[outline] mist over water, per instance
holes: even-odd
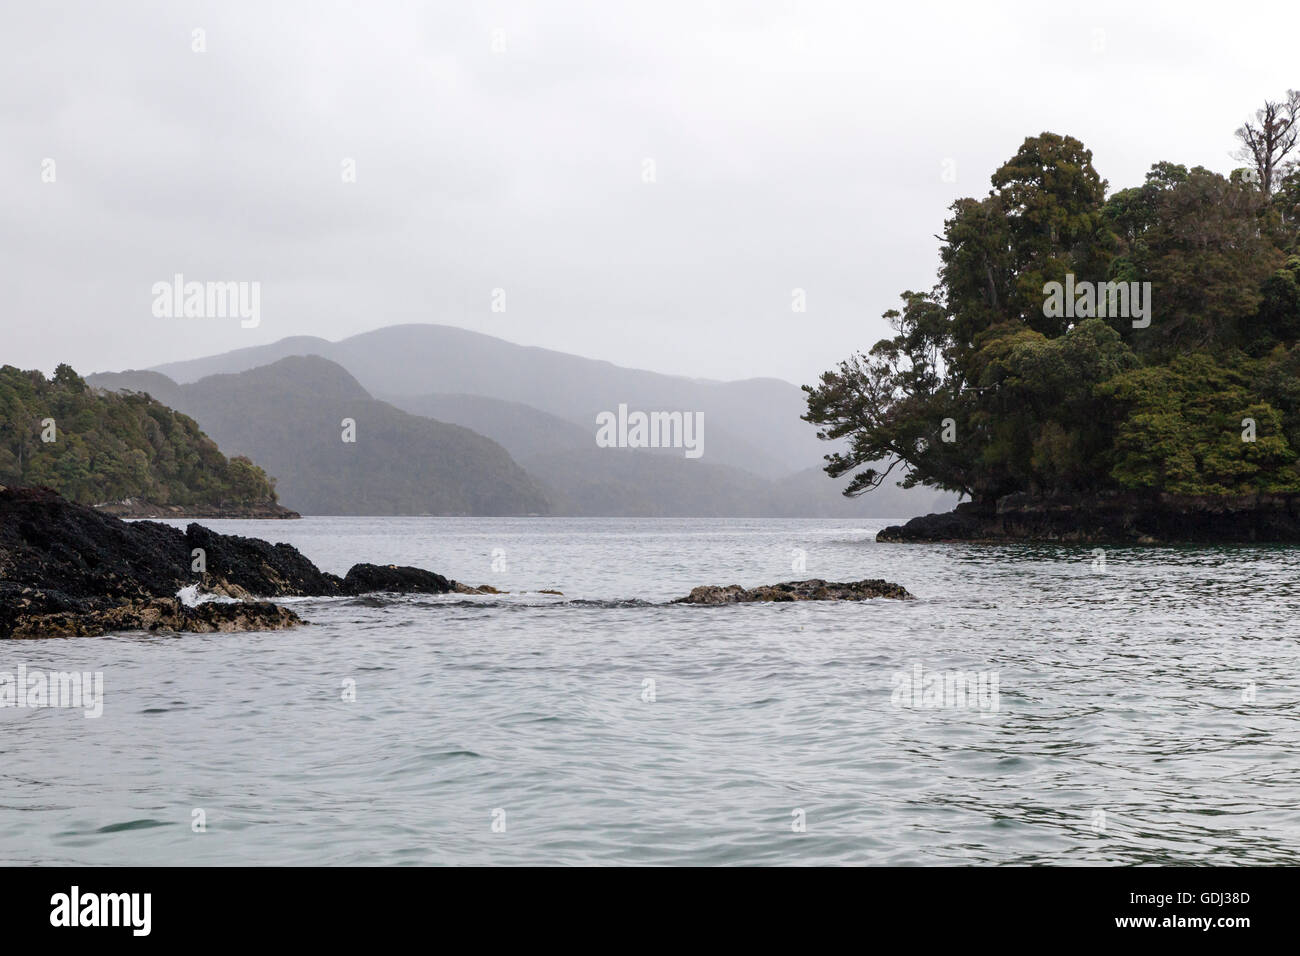
[[[769,863],[775,864],[1300,863],[1300,809],[1296,809],[1300,550],[1285,548],[1109,548],[1100,570],[1091,547],[875,545],[883,520],[309,518],[292,522],[204,521],[215,530],[291,542],[324,569],[340,573],[358,561],[415,565],[515,593],[499,596],[383,596],[292,601],[312,626],[287,632],[174,636],[135,634],[6,644],[0,668],[104,671],[104,715],[87,720],[78,709],[0,709],[0,863],[110,864]],[[918,601],[694,607],[666,604],[698,584],[760,584],[807,577],[895,580]],[[920,664],[926,672],[997,672],[998,709],[895,707],[895,676]],[[193,810],[204,810],[207,832],[191,831]],[[797,548],[806,553],[806,572],[791,571]],[[344,681],[355,680],[356,701],[343,701]],[[504,810],[505,832],[493,832],[494,810]]]

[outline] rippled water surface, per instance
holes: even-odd
[[[209,522],[217,530],[289,541],[327,570],[342,573],[355,561],[413,564],[515,593],[499,597],[375,597],[293,603],[312,626],[288,632],[210,635],[147,635],[0,643],[0,666],[104,672],[104,716],[67,709],[0,708],[0,863],[240,864],[640,863],[763,864],[1300,863],[1299,548],[1108,548],[1100,565],[1092,549],[1033,546],[875,545],[874,532],[888,522],[810,520],[310,518],[292,522]],[[906,585],[918,601],[695,607],[666,604],[701,583],[756,585],[800,577],[883,578]],[[899,698],[895,675],[972,671],[997,678],[996,709]],[[791,572],[794,549],[806,551],[806,573]],[[190,825],[201,808],[207,832]]]

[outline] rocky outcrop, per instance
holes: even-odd
[[[1125,494],[1089,496],[1035,496],[1019,494],[1007,496],[994,503],[962,503],[953,512],[914,518],[904,525],[887,527],[877,534],[877,542],[975,542],[1046,541],[1077,544],[1245,543],[1300,542],[1300,495],[1192,496],[1163,494],[1156,496]]]
[[[284,629],[302,624],[302,619],[289,610],[269,602],[236,601],[227,603],[212,601],[189,607],[176,598],[157,598],[101,609],[86,609],[36,613],[23,613],[29,605],[25,596],[18,596],[18,612],[13,616],[8,637],[18,639],[77,636],[93,636],[115,631],[165,631],[205,633]]]
[[[758,602],[822,601],[844,600],[857,601],[879,598],[909,600],[914,598],[904,587],[879,579],[870,579],[846,583],[828,582],[818,578],[746,589],[738,585],[722,586],[702,586],[694,588],[687,597],[678,599],[671,603],[706,605]]]
[[[456,589],[456,583],[439,574],[412,567],[382,566],[371,564],[358,564],[351,568],[343,580],[342,586],[345,592],[354,594],[380,591],[410,593],[449,593]]]
[[[344,578],[320,570],[292,546],[234,535],[222,535],[194,523],[182,530],[151,521],[128,522],[66,500],[47,488],[0,488],[0,638],[20,636],[85,635],[124,629],[165,629],[183,631],[227,631],[291,626],[301,621],[292,612],[255,599],[280,597],[353,595],[382,590],[409,593],[449,593],[457,584],[440,575],[417,568],[364,564],[353,567]],[[207,593],[238,599],[239,603],[205,602],[190,608],[176,599],[179,591],[192,585]]]
[[[183,534],[186,557],[184,569],[185,584],[198,582],[204,590],[234,596],[325,596],[360,593],[345,586],[344,579],[321,570],[291,545],[281,543],[273,545],[261,539],[216,533],[198,524],[190,524]],[[198,574],[191,571],[195,557],[201,557],[205,573]]]

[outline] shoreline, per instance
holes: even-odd
[[[1006,496],[994,502],[962,502],[951,512],[914,517],[903,525],[892,525],[881,530],[874,539],[879,543],[1030,543],[1151,545],[1300,544],[1300,494],[1269,494],[1202,496],[1161,494],[1147,495],[1118,493],[1109,495],[1039,496],[1020,494]]]
[[[223,507],[166,505],[135,499],[127,499],[121,502],[94,505],[93,509],[100,513],[127,520],[201,519],[206,520],[241,519],[268,519],[285,520],[300,519],[303,515],[279,504]]]

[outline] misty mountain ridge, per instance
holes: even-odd
[[[522,346],[489,335],[455,327],[431,324],[390,326],[332,342],[306,335],[204,358],[162,365],[153,369],[183,384],[211,374],[244,371],[290,355],[313,354],[336,361],[373,395],[401,406],[401,398],[437,393],[478,395],[525,405],[586,428],[594,428],[596,416],[625,404],[631,409],[703,412],[708,432],[707,458],[770,478],[780,478],[819,461],[829,447],[816,438],[815,429],[799,419],[805,409],[804,395],[797,386],[771,377],[725,382],[695,379],[630,368],[534,346]]]
[[[334,490],[323,499],[306,492],[311,477],[283,458],[285,450],[241,433],[229,410],[214,406],[230,388],[229,378],[269,367],[278,371],[258,375],[258,393],[304,415],[308,411],[287,395],[304,387],[314,395],[325,366],[333,366],[336,401],[373,401],[439,424],[459,426],[500,446],[547,500],[533,512],[595,516],[695,516],[894,517],[950,508],[956,497],[925,488],[905,490],[889,485],[855,500],[841,495],[844,483],[826,477],[819,464],[833,446],[816,438],[815,429],[801,420],[803,392],[775,378],[717,382],[642,371],[534,347],[519,346],[481,333],[439,325],[407,325],[378,330],[335,342],[305,335],[149,370],[90,376],[95,386],[141,390],[194,416],[225,447],[248,453],[278,478],[285,467],[293,477],[278,484],[284,503],[308,514],[327,501],[332,513],[370,513],[340,499],[337,478],[321,477]],[[599,416],[616,414],[620,404],[632,411],[703,411],[703,458],[688,459],[681,448],[600,448],[596,441]],[[287,357],[316,356],[324,365],[284,364]],[[250,415],[254,410],[245,398],[237,405]],[[266,374],[281,377],[272,389]],[[337,417],[331,432],[337,441]]]
[[[832,480],[815,464],[771,483],[747,471],[713,463],[707,451],[703,459],[689,463],[689,468],[658,460],[664,458],[681,462],[680,449],[600,449],[594,445],[594,422],[590,430],[522,404],[482,396],[433,394],[392,400],[406,411],[460,424],[496,440],[529,472],[547,484],[561,514],[640,516],[660,515],[804,517],[887,517],[949,509],[951,496],[925,488],[904,490],[890,483],[861,498],[847,499],[840,493],[847,480]]]
[[[221,447],[249,457],[276,478],[281,501],[293,501],[295,510],[312,514],[528,515],[552,513],[552,504],[541,486],[518,466],[500,445],[469,429],[409,413],[374,398],[339,365],[316,356],[291,356],[249,371],[209,376],[191,384],[178,384],[155,372],[129,372],[89,376],[88,383],[102,389],[144,391],[193,418]],[[353,441],[346,440],[345,420],[355,423]]]

